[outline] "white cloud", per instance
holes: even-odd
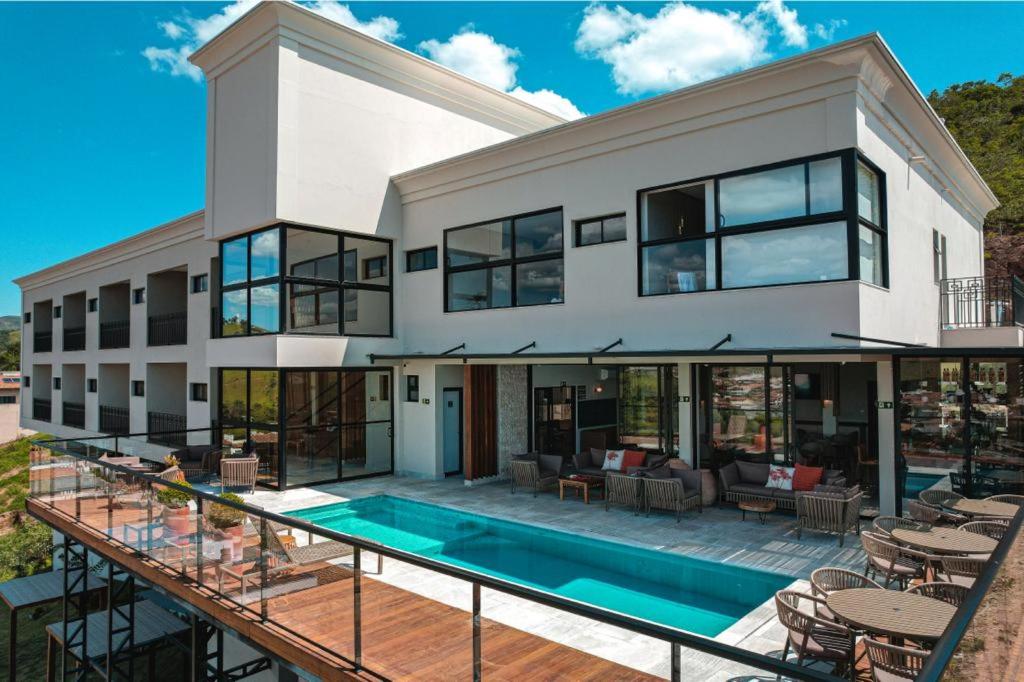
[[[769,42],[777,33],[785,46],[802,48],[808,46],[808,29],[798,19],[797,11],[789,8],[780,0],[762,0],[753,11],[745,15],[729,10],[702,9],[679,1],[666,4],[652,17],[618,6],[612,7],[596,3],[587,7],[577,32],[575,46],[577,53],[608,63],[619,92],[632,95],[670,90],[710,79],[761,63],[770,57]]]
[[[818,23],[815,24],[813,30],[815,35],[819,38],[826,41],[831,41],[834,37],[836,30],[847,25],[847,20],[843,19],[830,19],[826,24]]]
[[[530,104],[572,121],[585,116],[570,100],[548,89],[529,91],[517,84],[517,73],[518,65],[514,60],[522,55],[518,49],[497,42],[493,36],[473,30],[472,26],[467,26],[444,42],[433,39],[421,42],[417,48],[434,61],[493,88],[504,91]]]
[[[147,59],[153,71],[166,72],[174,76],[186,76],[199,83],[202,77],[201,70],[188,62],[188,58],[194,51],[224,30],[256,5],[260,0],[237,0],[210,16],[197,18],[187,13],[174,21],[162,21],[158,25],[164,35],[175,43],[166,47],[150,46],[142,50],[142,55]],[[319,0],[303,6],[327,18],[381,40],[393,41],[401,38],[398,21],[390,17],[379,16],[365,22],[358,20],[348,6],[336,0]]]

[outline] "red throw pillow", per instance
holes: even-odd
[[[820,483],[824,471],[823,467],[812,467],[796,464],[793,483],[793,491],[812,491],[816,485]]]
[[[646,453],[642,451],[624,450],[622,472],[628,472],[629,467],[642,467],[645,461]]]

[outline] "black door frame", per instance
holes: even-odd
[[[464,391],[463,387],[444,387],[442,390],[442,401],[445,401],[445,394],[449,392],[454,392],[458,394],[459,412],[459,424],[458,428],[459,446],[459,468],[454,471],[442,471],[444,477],[462,475],[465,469],[464,462],[465,451],[464,446]],[[442,444],[442,469],[444,469],[444,444]],[[444,405],[442,406],[442,424],[443,420]]]

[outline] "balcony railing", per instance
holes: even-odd
[[[1002,277],[980,277],[949,279],[940,281],[940,325],[942,330],[950,330],[970,328],[1005,327],[1024,324],[1024,280],[1016,276]]]
[[[174,446],[184,446],[186,442],[186,417],[178,414],[149,411],[148,416],[148,433],[154,434],[148,437],[149,442]]]
[[[49,422],[51,420],[52,406],[51,399],[33,398],[33,419],[41,421],[45,421]]]
[[[85,406],[81,403],[64,401],[62,404],[62,421],[64,425],[79,428],[84,428],[85,420]]]
[[[130,344],[130,322],[127,320],[117,320],[119,321],[102,322],[100,325],[100,339],[99,348],[104,349],[128,348]]]
[[[85,349],[86,341],[86,329],[83,325],[79,327],[65,327],[63,330],[63,342],[62,349],[65,351],[79,351]]]
[[[101,432],[112,434],[124,434],[129,432],[129,408],[124,408],[100,405],[99,410],[99,427]]]
[[[52,331],[41,331],[33,333],[33,352],[37,353],[52,352]]]
[[[187,312],[179,312],[152,316],[148,317],[148,346],[178,345],[187,343]]]

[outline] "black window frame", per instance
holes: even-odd
[[[689,294],[849,281],[858,281],[889,289],[889,257],[887,223],[887,193],[885,173],[855,147],[842,150],[795,158],[734,171],[698,177],[641,189],[636,193],[637,279],[637,295],[643,297]],[[811,280],[727,287],[723,285],[722,240],[732,236],[823,225],[842,222],[846,225],[847,277],[825,280]],[[719,183],[724,179],[759,173],[800,164],[804,164],[806,215],[721,227]],[[714,203],[714,224],[711,229],[696,235],[643,240],[644,201],[647,194],[702,183],[711,183]],[[685,242],[706,242],[710,240],[714,242],[714,287],[691,291],[644,293],[644,271],[643,256],[645,248]],[[840,158],[842,194],[841,210],[810,214],[810,164],[833,158]],[[859,232],[861,225],[882,237],[882,285],[876,285],[867,280],[862,280],[860,271]],[[880,226],[862,217],[858,213],[856,167],[859,161],[875,174],[878,182]]]
[[[98,382],[96,378],[86,378],[86,393],[98,393]]]
[[[61,390],[62,380],[61,382],[61,377],[53,377],[52,380],[53,386],[53,390]]]
[[[31,386],[31,376],[27,375],[26,375],[22,377],[22,387],[25,388],[30,388]]]
[[[57,305],[53,307],[53,319],[62,319],[62,305]]]
[[[363,259],[363,279],[376,279],[388,276],[387,258],[382,255]],[[372,274],[377,271],[379,274]]]
[[[378,338],[394,338],[393,258],[394,254],[394,241],[376,236],[286,222],[277,224],[225,239],[218,244],[218,261],[223,274],[224,244],[246,238],[246,280],[226,285],[218,281],[218,292],[214,305],[215,339],[285,334],[296,335],[321,335]],[[331,279],[290,274],[287,256],[287,235],[289,230],[313,232],[334,236],[338,241],[338,279]],[[329,291],[338,291],[338,320],[336,333],[312,332],[290,328],[291,285],[314,286],[314,291],[300,294],[296,297],[316,295],[319,310],[319,296]],[[345,323],[358,321],[356,316],[345,317],[345,293],[361,290],[387,293],[389,310],[387,333],[354,333],[346,330]],[[387,256],[376,256],[365,260],[386,259],[385,273],[387,284],[366,283],[358,280],[360,272],[356,249],[345,249],[348,239],[383,243],[387,245]],[[278,230],[278,274],[273,276],[250,280],[252,269],[252,237],[271,230]],[[276,331],[252,332],[252,289],[275,284],[278,286],[278,327]],[[223,335],[223,300],[225,293],[246,290],[246,317],[243,334]],[[290,264],[291,269],[308,261]],[[356,280],[349,279],[348,274],[355,274]],[[325,255],[312,260],[319,260],[330,256]],[[349,273],[349,264],[354,272]]]
[[[204,382],[191,382],[189,388],[189,400],[195,402],[208,402],[208,384]]]
[[[133,288],[131,296],[132,305],[138,305],[146,303],[145,287],[140,287],[138,288]]]
[[[98,297],[92,297],[87,299],[87,305],[86,309],[87,313],[93,313],[98,311]]]
[[[576,220],[573,221],[574,247],[580,248],[605,244],[624,242],[628,240],[628,225],[627,225],[622,237],[615,239],[609,239],[605,238],[605,221],[615,218],[621,218],[625,221],[627,217],[626,212],[615,213]],[[582,244],[582,225],[590,223],[597,222],[601,221],[601,241]]]
[[[31,324],[32,320],[32,312],[30,311],[25,311],[23,314],[23,324]]]
[[[209,288],[209,273],[199,273],[201,274],[192,275],[190,291],[193,294],[197,294],[207,292]]]
[[[444,313],[462,313],[530,307],[541,305],[564,305],[566,300],[564,263],[565,247],[565,214],[563,205],[524,213],[499,217],[474,223],[447,228],[443,232],[443,258],[444,262],[443,307]],[[452,310],[449,304],[449,281],[451,275],[466,272],[499,269],[509,267],[509,277],[510,297],[508,306]],[[448,245],[449,236],[451,232],[503,222],[510,221],[510,257],[465,265],[451,266]],[[557,260],[563,264],[562,285],[562,301],[525,304],[518,303],[517,278],[517,266]],[[560,251],[522,257],[516,256],[516,225],[518,220],[556,212],[560,213],[562,243]]]
[[[132,397],[145,397],[145,380],[131,380],[131,393]]]
[[[932,231],[933,269],[933,278],[936,285],[948,278],[947,245],[946,236],[935,227]]]
[[[406,393],[405,402],[418,403],[420,399],[419,394],[419,375],[406,375]]]
[[[406,251],[406,272],[409,273],[433,270],[438,268],[438,248],[436,245],[427,247]],[[413,257],[421,255],[425,255],[433,252],[433,264],[420,267],[413,267]]]

